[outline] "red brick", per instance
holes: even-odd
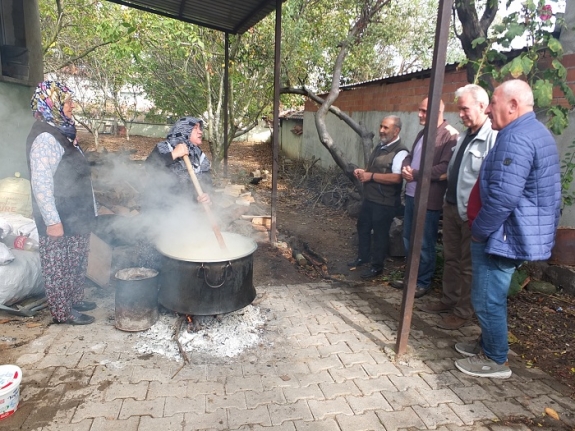
[[[561,61],[562,63],[566,68],[570,68],[575,67],[575,54],[567,54],[569,55],[565,55]]]

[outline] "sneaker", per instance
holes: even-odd
[[[456,360],[455,365],[459,370],[465,374],[472,376],[479,377],[498,378],[502,379],[509,378],[512,374],[507,361],[503,364],[499,364],[480,353],[478,355],[462,359]]]
[[[480,354],[482,350],[481,345],[481,338],[478,338],[475,342],[471,343],[467,343],[463,342],[456,343],[454,347],[456,351],[465,356],[471,357]]]
[[[403,289],[404,287],[404,282],[401,280],[394,280],[389,283],[391,287],[398,289]]]
[[[85,301],[79,301],[72,306],[73,309],[77,311],[88,311],[92,310],[96,308],[96,304],[95,302]]]
[[[422,297],[431,291],[431,287],[428,287],[416,286],[415,294],[414,297],[416,298],[420,298]]]
[[[378,276],[382,274],[384,269],[375,267],[371,267],[371,268],[365,271],[361,274],[361,278],[364,279],[370,279]]]
[[[438,314],[450,311],[452,307],[446,305],[441,302],[436,302],[438,303],[426,303],[422,304],[417,307],[419,310],[427,313]]]
[[[353,261],[347,263],[347,266],[351,268],[354,268],[359,267],[367,263],[367,261],[360,258],[358,258]]]

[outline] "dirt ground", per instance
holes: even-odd
[[[350,191],[344,180],[324,181],[327,174],[317,173],[313,175],[314,168],[298,166],[282,159],[279,165],[276,219],[278,247],[260,242],[254,256],[254,285],[290,284],[333,279],[351,283],[362,283],[357,271],[350,271],[345,263],[356,258],[355,220],[347,215],[341,207]],[[529,366],[540,368],[571,388],[575,400],[575,297],[563,294],[546,295],[524,290],[508,301],[509,324],[511,347]],[[251,184],[251,172],[257,169],[272,170],[271,144],[237,143],[229,149],[228,180],[235,184],[244,184],[261,206],[270,208],[271,200],[271,181],[261,181],[258,185]],[[49,313],[45,310],[32,319],[24,319],[0,312],[0,364],[5,350],[26,343],[37,337],[50,322]],[[100,137],[100,151],[114,152],[138,163],[145,159],[159,139],[134,136],[129,140],[104,135]],[[404,258],[390,258],[386,264],[386,269],[381,277],[368,283],[385,283],[403,276]],[[294,244],[306,251],[306,255],[312,257],[317,265],[300,266],[291,255]],[[433,293],[417,301],[437,300],[440,295],[440,279],[436,278]],[[89,154],[96,149],[88,136],[81,136],[81,143]],[[225,183],[225,179],[218,173],[216,182]]]

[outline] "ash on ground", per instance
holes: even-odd
[[[189,356],[198,353],[221,358],[237,356],[247,349],[258,344],[262,338],[265,319],[259,308],[252,305],[248,306],[236,311],[216,317],[208,316],[202,316],[201,325],[194,330],[187,322],[182,325],[179,336],[179,342]],[[176,326],[181,320],[173,314],[162,314],[154,325],[149,329],[138,334],[140,339],[134,346],[139,353],[146,354],[154,353],[179,361],[183,360],[174,337]]]

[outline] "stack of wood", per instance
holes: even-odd
[[[244,220],[250,220],[252,224],[254,229],[261,232],[268,232],[271,228],[271,216],[244,215],[240,216]]]

